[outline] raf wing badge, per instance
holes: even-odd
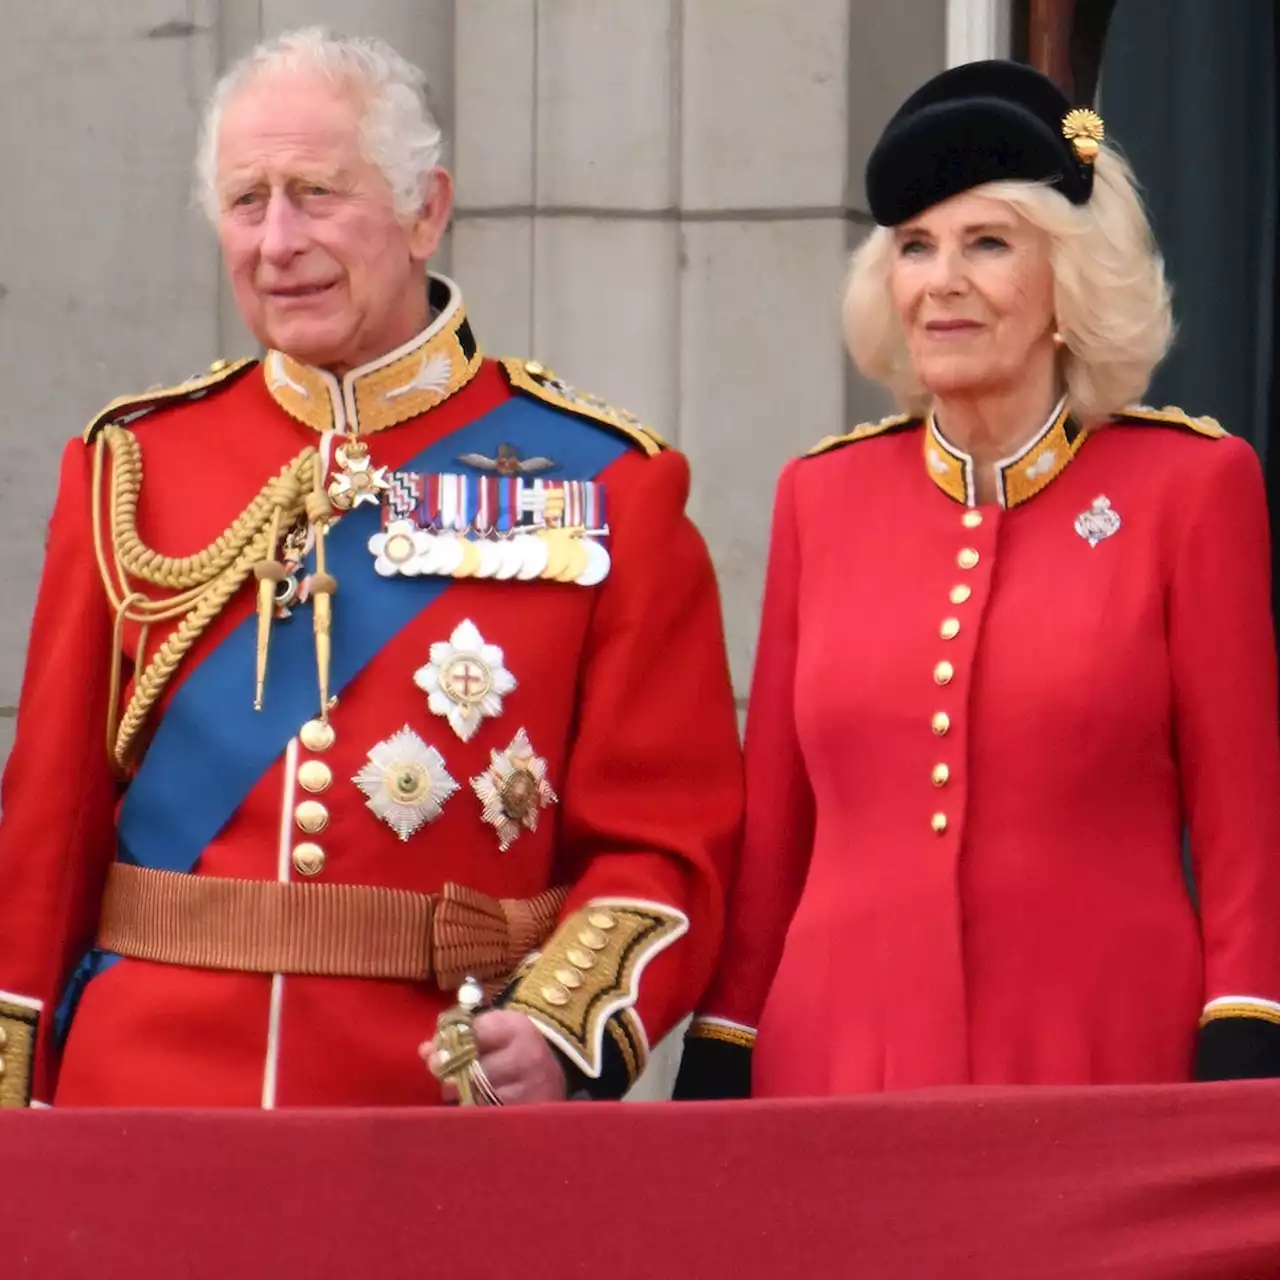
[[[384,577],[429,575],[455,578],[542,579],[593,587],[605,579],[612,563],[603,541],[608,535],[604,487],[597,481],[536,479],[497,471],[496,459],[494,475],[392,473],[382,504],[382,529],[368,541],[376,572]],[[549,463],[548,459],[529,459],[529,463]]]
[[[496,458],[491,458],[479,453],[467,453],[459,456],[458,461],[482,471],[491,472],[504,476],[529,475],[556,468],[557,464],[553,459],[541,456],[521,458],[518,449],[508,444],[499,444]]]

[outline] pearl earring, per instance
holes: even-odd
[[[1063,333],[1060,331],[1055,330],[1052,336],[1052,340],[1055,346],[1060,348],[1066,345],[1067,340]]]

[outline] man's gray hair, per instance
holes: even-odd
[[[197,163],[199,198],[211,220],[216,220],[219,209],[217,186],[218,134],[224,109],[237,93],[262,74],[299,70],[319,72],[341,86],[350,86],[364,97],[360,140],[365,157],[381,171],[391,187],[397,213],[406,220],[419,212],[428,190],[424,180],[443,158],[443,136],[427,102],[425,75],[380,38],[345,36],[315,26],[288,32],[259,44],[224,73],[211,95],[202,124]]]

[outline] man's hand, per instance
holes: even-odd
[[[477,1015],[472,1024],[480,1063],[498,1096],[505,1105],[566,1100],[567,1091],[565,1072],[554,1052],[530,1019],[523,1014],[498,1010]],[[420,1053],[429,1068],[433,1066],[438,1045],[434,1039],[421,1045]],[[457,1101],[457,1089],[448,1082],[441,1082],[445,1101]]]

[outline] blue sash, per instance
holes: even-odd
[[[251,790],[284,752],[289,741],[319,709],[311,612],[299,609],[291,621],[274,625],[263,711],[252,709],[257,623],[251,614],[199,663],[175,693],[122,804],[117,831],[119,860],[154,869],[191,873],[206,848],[238,810]],[[380,511],[369,504],[347,513],[327,536],[328,568],[340,584],[333,612],[332,694],[339,695],[394,637],[447,590],[453,580],[440,578],[383,578],[374,573],[367,542],[380,525]],[[482,474],[456,460],[469,451],[496,458],[499,444],[516,444],[523,453],[554,458],[559,473],[574,479],[592,479],[628,450],[630,444],[601,427],[521,395],[427,447],[400,470]],[[86,957],[69,985],[56,1019],[63,1032],[85,982],[119,958],[95,952]]]

